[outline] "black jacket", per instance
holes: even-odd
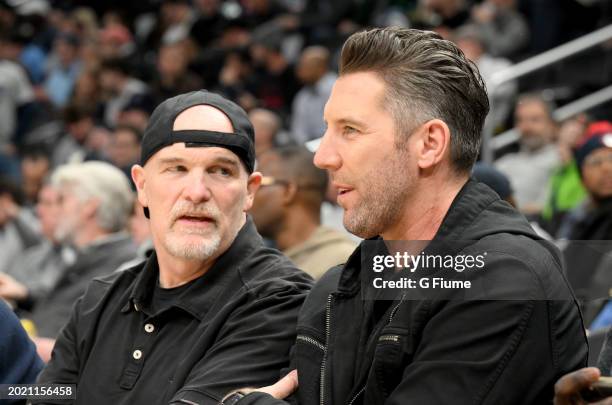
[[[487,252],[486,267],[480,272],[472,273],[473,281],[486,285],[489,292],[508,295],[506,300],[409,300],[403,290],[396,300],[363,301],[363,279],[368,271],[361,266],[364,241],[342,268],[333,268],[316,284],[302,308],[298,322],[298,335],[293,351],[292,365],[298,369],[300,387],[291,401],[304,405],[413,404],[539,404],[552,402],[554,382],[563,374],[586,365],[588,348],[577,303],[563,276],[559,252],[551,244],[541,241],[523,217],[485,185],[469,180],[454,201],[432,243],[447,240],[462,241],[461,254]],[[269,405],[285,403],[262,393],[253,393],[238,401],[239,405]]]
[[[159,270],[155,253],[144,263],[108,277],[94,280],[83,297],[76,302],[70,322],[62,331],[53,350],[52,359],[37,381],[46,384],[60,383],[77,385],[76,404],[186,404],[215,405],[227,391],[253,384],[264,385],[277,381],[281,369],[289,364],[289,352],[296,335],[295,328],[298,313],[313,280],[277,251],[265,247],[250,219],[226,252],[220,256],[209,271],[189,285],[172,306],[158,309],[151,305],[152,295],[158,281]],[[53,401],[32,401],[37,404]]]

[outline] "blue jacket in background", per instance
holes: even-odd
[[[37,354],[35,346],[21,325],[18,319],[9,307],[4,303],[0,301],[0,384],[25,384],[34,383],[38,374],[43,367],[43,363]]]

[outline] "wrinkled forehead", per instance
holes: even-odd
[[[219,109],[210,105],[205,105],[203,104],[190,107],[178,114],[173,124],[173,130],[205,130],[230,133],[234,131],[231,121],[227,115]]]

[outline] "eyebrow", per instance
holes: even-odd
[[[165,165],[176,164],[185,163],[185,160],[181,158],[171,157],[173,158],[161,158],[159,162],[160,165]]]
[[[212,160],[217,163],[222,163],[231,165],[237,167],[239,166],[239,162],[235,159],[227,157],[221,156],[217,157]]]
[[[351,117],[344,117],[346,118],[341,118],[337,120],[337,124],[342,125],[353,125],[361,127],[367,127],[367,123],[364,121],[359,120]]]

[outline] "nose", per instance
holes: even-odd
[[[338,152],[336,146],[329,129],[325,133],[321,140],[319,147],[316,152],[314,158],[314,164],[319,168],[334,171],[340,168],[342,161],[341,157]]]
[[[205,202],[211,199],[212,193],[207,183],[205,174],[199,173],[195,173],[195,172],[186,177],[187,183],[184,188],[183,193],[184,198],[194,204]]]

